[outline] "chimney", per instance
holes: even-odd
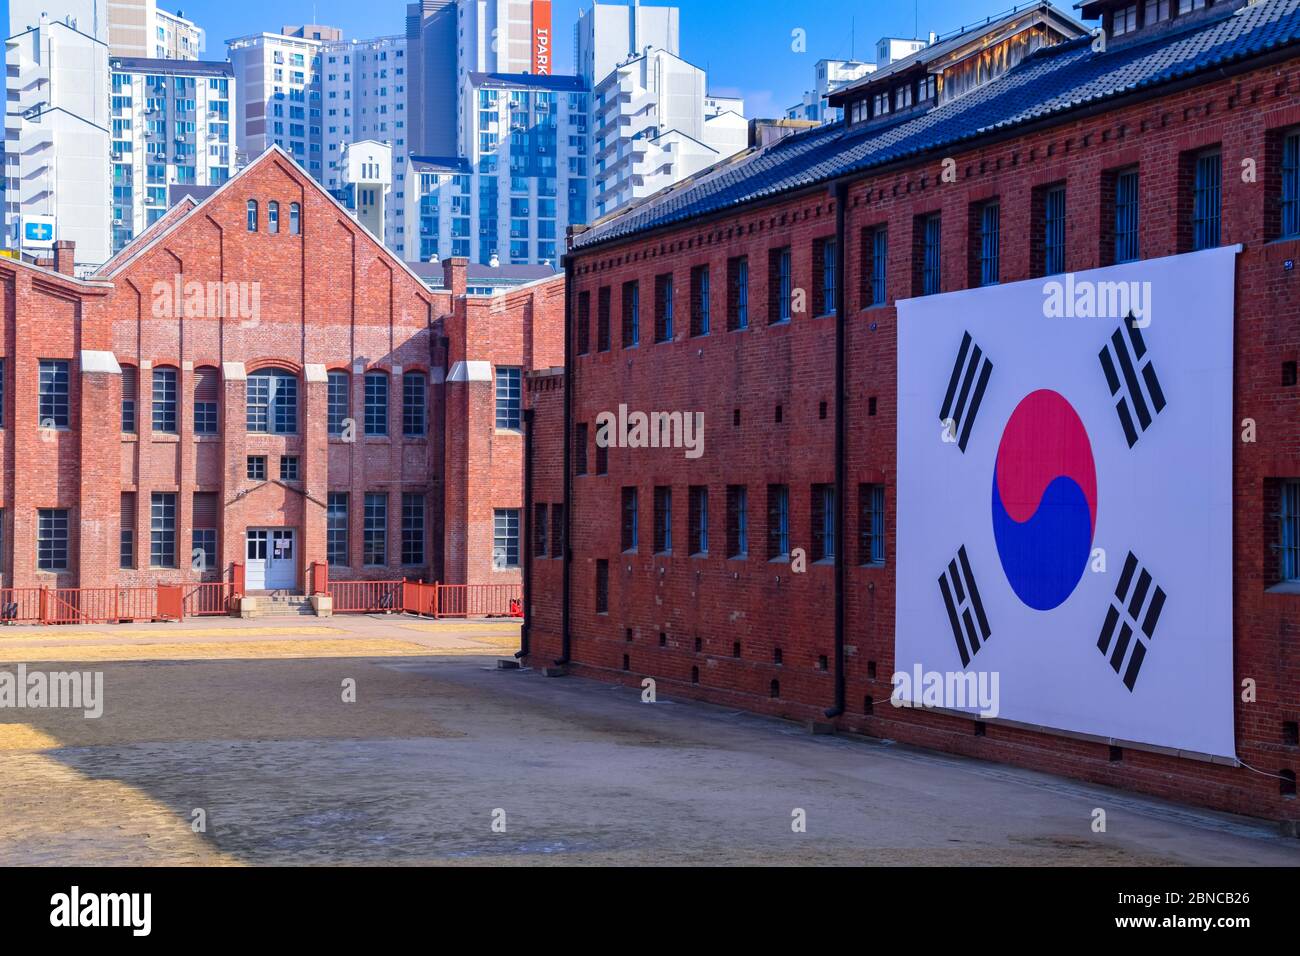
[[[465,295],[467,290],[467,279],[468,257],[449,257],[443,261],[444,283],[444,290],[455,296]]]
[[[74,274],[75,242],[70,240],[59,240],[54,243],[53,264],[54,269],[60,273],[70,276]]]

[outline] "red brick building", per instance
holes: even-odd
[[[532,663],[622,682],[655,678],[661,691],[793,718],[829,720],[841,728],[1260,816],[1296,821],[1295,775],[1300,766],[1300,600],[1292,557],[1300,433],[1300,277],[1300,12],[1296,0],[1170,4],[1094,1],[1082,10],[1107,28],[1103,43],[1043,4],[946,41],[836,93],[846,120],[749,152],[574,236],[566,264],[571,288],[566,376],[535,374],[530,383],[538,466],[532,478],[528,651]],[[914,298],[1237,245],[1232,422],[1252,421],[1259,440],[1237,443],[1231,459],[1232,673],[1217,683],[1233,696],[1236,759],[960,713],[890,707],[895,660],[898,526],[898,302]],[[703,411],[708,452],[693,460],[677,449],[596,448],[596,418],[623,405],[633,409]],[[806,571],[791,566],[796,544],[808,551]]]
[[[563,278],[536,282],[496,295],[466,294],[466,260],[446,261],[443,288],[435,291],[371,236],[283,152],[273,148],[200,203],[188,197],[86,281],[71,277],[69,249],[57,249],[52,271],[0,259],[5,284],[3,541],[0,576],[5,586],[95,587],[230,579],[233,564],[243,563],[247,589],[304,593],[311,564],[328,561],[333,579],[421,579],[460,583],[519,583],[516,533],[523,496],[522,376],[528,369],[558,363],[562,347]]]

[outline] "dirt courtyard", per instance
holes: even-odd
[[[859,738],[813,737],[795,725],[688,702],[642,703],[634,690],[495,666],[518,646],[514,625],[423,622],[397,616],[82,628],[0,629],[0,669],[102,671],[105,711],[95,720],[73,710],[0,708],[0,865],[531,864],[1098,864],[1300,865],[1300,842],[1253,821],[1195,810],[1039,774]],[[1106,833],[1091,830],[1096,808],[1107,811]]]

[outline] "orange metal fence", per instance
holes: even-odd
[[[328,585],[333,601],[333,612],[340,613],[399,612],[403,610],[403,581],[330,581]]]
[[[225,615],[229,613],[235,592],[233,584],[224,582],[211,582],[186,586],[183,608],[185,616],[208,616]]]
[[[454,617],[459,618],[520,616],[519,605],[522,595],[522,587],[516,584],[460,585],[438,584],[433,586],[436,590],[436,617]]]
[[[0,622],[33,623],[77,623],[84,624],[155,620],[160,617],[158,609],[158,589],[153,587],[95,588],[62,588],[33,587],[0,589]]]

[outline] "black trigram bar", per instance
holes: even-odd
[[[991,630],[964,544],[938,579],[939,586],[962,663],[965,668],[991,635]]]
[[[1141,331],[1131,320],[1126,320],[1099,353],[1099,359],[1112,397],[1116,399],[1116,410],[1129,447],[1133,447],[1139,438],[1151,425],[1155,417],[1167,406],[1161,385],[1152,362],[1146,358],[1147,350]]]
[[[1121,674],[1126,687],[1132,692],[1148,650],[1148,643],[1154,636],[1167,596],[1147,569],[1143,568],[1134,554],[1129,551],[1112,601],[1107,610],[1098,641],[1098,649],[1107,658],[1116,674]]]
[[[965,452],[973,425],[986,391],[993,367],[991,361],[984,356],[979,346],[975,344],[969,332],[965,332],[953,368],[940,415],[940,423],[953,422],[953,433],[956,437],[959,448]]]

